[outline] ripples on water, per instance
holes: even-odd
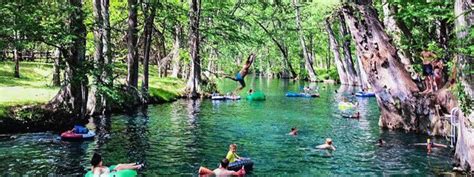
[[[450,169],[451,157],[450,149],[436,149],[428,156],[425,148],[412,146],[411,144],[426,141],[426,135],[383,130],[378,127],[378,118],[379,114],[375,99],[358,99],[362,118],[358,121],[341,117],[335,100],[342,95],[334,93],[335,89],[348,96],[351,89],[328,85],[311,85],[320,88],[321,98],[285,98],[284,93],[289,90],[296,91],[305,83],[296,83],[278,80],[256,80],[247,84],[267,93],[267,100],[263,102],[238,101],[214,102],[209,100],[197,101],[179,100],[172,103],[150,106],[145,112],[132,115],[113,115],[110,121],[97,126],[99,138],[94,141],[79,143],[63,142],[57,139],[57,134],[47,133],[22,134],[0,138],[0,158],[3,163],[0,167],[1,174],[81,174],[89,169],[89,159],[95,151],[103,155],[105,165],[128,162],[143,161],[147,163],[147,168],[139,173],[146,175],[195,175],[199,166],[216,168],[220,159],[225,157],[230,143],[238,143],[238,155],[252,158],[255,163],[253,175],[272,175],[276,173],[282,175],[310,176],[316,174],[401,175],[417,175],[436,174]],[[331,137],[337,149],[331,156],[325,151],[313,150],[315,146],[324,142],[325,137]],[[237,85],[233,82],[225,82],[219,85],[222,90],[231,91]],[[295,137],[286,135],[292,126],[300,130],[299,135]],[[383,138],[389,146],[379,148],[374,145],[379,138]],[[436,142],[447,143],[441,137]]]

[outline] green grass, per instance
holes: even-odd
[[[160,100],[169,101],[173,100],[180,96],[184,93],[185,83],[181,80],[173,78],[161,78],[153,77],[151,78],[150,79],[149,87],[149,92],[151,97],[154,97]]]
[[[52,78],[53,68],[52,64],[44,63],[20,62],[20,78],[13,77],[14,66],[14,62],[0,62],[0,117],[6,117],[9,108],[15,106],[38,104],[42,104],[46,103],[58,92],[59,88],[57,87],[52,87]]]
[[[49,63],[21,62],[20,65],[20,78],[13,78],[14,64],[13,62],[0,62],[0,117],[5,117],[10,107],[17,106],[48,103],[47,102],[58,93],[59,87],[53,87],[52,84],[53,66]],[[185,85],[184,81],[174,78],[159,78],[157,71],[156,66],[150,66],[150,80],[149,87],[150,95],[158,100],[169,101],[173,100],[183,94]],[[125,83],[127,68],[126,64],[118,63],[115,66],[114,72],[119,75],[116,83]]]

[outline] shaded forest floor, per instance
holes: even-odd
[[[20,62],[20,78],[13,77],[14,73],[14,62],[0,62],[0,118],[8,117],[9,110],[15,107],[31,105],[43,104],[47,103],[50,99],[56,95],[60,87],[53,86],[52,78],[53,76],[53,63],[27,62]],[[175,78],[162,78],[158,77],[157,69],[151,67],[150,70],[150,89],[149,87],[150,96],[163,102],[166,102],[174,100],[184,94],[185,82]],[[113,74],[118,75],[116,82],[116,84],[125,83],[125,79],[127,71],[127,67],[125,64],[117,63]]]

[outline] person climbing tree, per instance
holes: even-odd
[[[244,79],[246,75],[247,75],[252,64],[255,58],[255,54],[250,54],[250,55],[240,71],[235,75],[235,78],[230,76],[225,76],[225,78],[228,78],[235,81],[239,82],[241,86],[237,88],[234,92],[237,91],[241,91],[246,85]]]

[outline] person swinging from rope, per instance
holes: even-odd
[[[240,83],[240,87],[239,87],[234,91],[241,91],[246,85],[244,79],[246,75],[247,75],[252,64],[255,58],[255,54],[250,54],[250,55],[240,71],[234,76],[236,77],[226,76],[223,77],[236,81]]]

